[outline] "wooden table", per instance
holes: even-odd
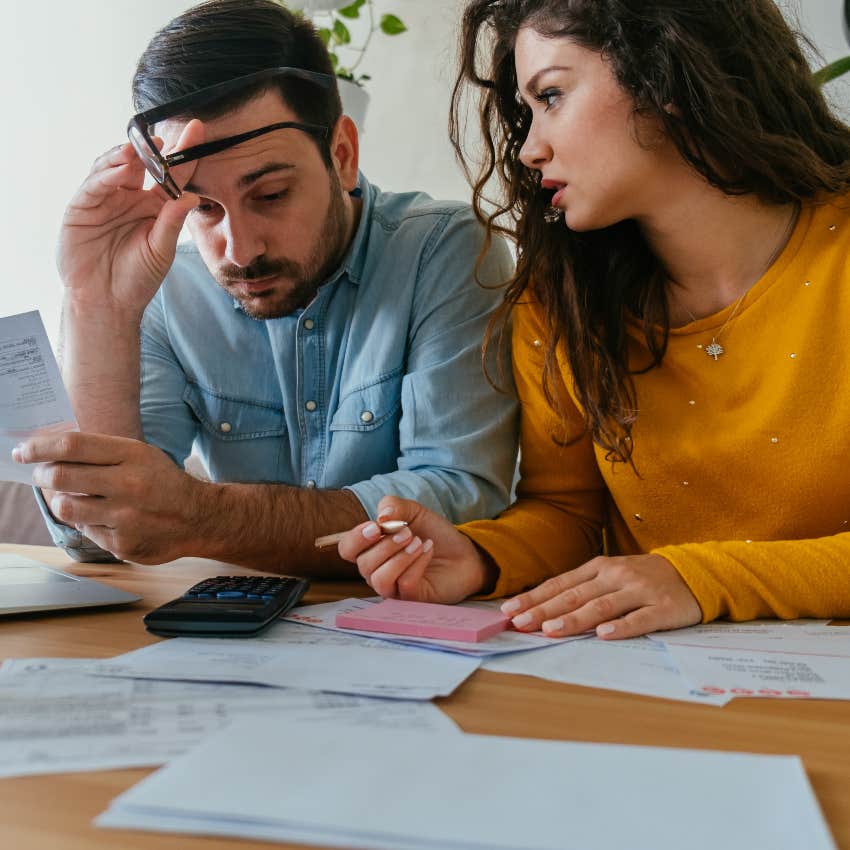
[[[528,677],[478,671],[451,697],[436,702],[466,732],[508,736],[800,755],[839,848],[850,850],[850,703],[837,701],[780,701],[739,699],[722,708],[656,699],[545,681]],[[140,594],[145,600],[129,607],[93,612],[82,611],[0,619],[0,658],[51,656],[80,657],[109,657],[158,640],[144,630],[141,618],[146,611],[176,596],[197,580],[210,575],[251,572],[198,559],[185,559],[159,567],[69,564],[62,552],[50,548],[0,545],[0,551],[12,551]],[[152,771],[129,769],[0,780],[0,845],[11,850],[94,850],[98,848],[208,850],[271,846],[260,842],[95,829],[91,820],[108,807],[109,801]],[[363,584],[315,583],[305,601],[318,602],[371,593]]]

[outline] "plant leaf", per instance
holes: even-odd
[[[351,43],[351,37],[350,32],[346,26],[342,21],[338,19],[334,21],[333,30],[333,39],[336,44],[343,45]]]
[[[360,10],[367,0],[355,0],[351,4],[337,10],[337,14],[350,19],[355,19],[360,17]]]
[[[380,24],[380,28],[386,35],[396,35],[405,32],[407,29],[406,25],[396,16],[391,14],[386,14],[381,17]]]
[[[850,56],[838,59],[813,73],[813,78],[816,84],[821,86],[830,81],[850,71]]]
[[[322,41],[326,47],[329,45],[331,38],[331,30],[325,27],[317,28],[317,33]]]

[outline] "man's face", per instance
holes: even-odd
[[[199,201],[186,223],[206,265],[221,286],[241,304],[246,313],[257,320],[286,316],[310,303],[320,285],[339,264],[352,237],[355,210],[339,176],[349,183],[356,172],[356,138],[353,163],[335,160],[329,171],[314,138],[299,129],[289,128],[271,132],[185,166],[194,171],[184,189],[198,195]],[[278,121],[299,120],[275,91],[267,91],[237,110],[199,126],[198,122],[166,121],[156,129],[165,140],[165,152],[249,131]]]

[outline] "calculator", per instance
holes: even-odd
[[[191,587],[181,596],[149,612],[143,619],[148,631],[164,636],[227,637],[249,636],[257,634],[298,603],[309,586],[309,580],[288,576],[220,576],[207,579]]]

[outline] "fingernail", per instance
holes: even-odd
[[[398,543],[403,543],[411,537],[412,533],[408,527],[406,527],[392,537],[393,542]]]
[[[390,505],[380,509],[378,517],[378,522],[394,514],[396,509]]]
[[[515,617],[512,621],[513,625],[520,628],[528,625],[532,622],[533,618],[530,613],[526,612]]]
[[[423,546],[423,550],[424,552],[428,552],[432,549],[434,544],[432,539],[427,539],[429,540],[426,540]]]
[[[13,448],[12,453],[13,460],[18,463],[23,463],[23,457],[22,453],[23,449],[23,444],[18,444]]]
[[[605,623],[598,626],[596,630],[598,635],[608,635],[612,634],[615,630],[615,626],[609,623]]]
[[[417,550],[421,546],[422,542],[419,537],[415,537],[413,541],[405,548],[405,553],[411,554]]]
[[[381,532],[377,524],[373,522],[371,522],[362,529],[362,534],[365,538],[369,539],[373,539],[379,536]]]
[[[563,619],[560,618],[552,620],[546,621],[542,624],[542,630],[545,632],[552,632],[559,631],[564,628],[564,623]]]
[[[521,602],[517,599],[512,599],[507,601],[502,604],[500,609],[505,615],[510,614],[516,611],[521,607]]]

